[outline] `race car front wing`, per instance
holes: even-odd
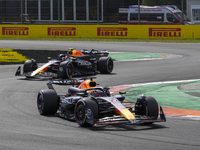
[[[143,115],[134,115],[135,117],[135,119],[129,119],[129,120],[124,117],[125,116],[118,115],[111,117],[107,117],[99,119],[95,124],[97,125],[106,124],[116,124],[114,123],[120,124],[118,123],[125,124],[135,124],[137,125],[147,123],[162,122],[166,122],[166,120],[165,115],[161,106],[160,107],[160,113],[158,118],[151,117]]]
[[[21,66],[19,66],[15,74],[15,76],[26,76],[27,78],[42,77],[52,77],[57,78],[57,74],[56,73],[48,72],[41,72],[38,74],[36,74],[32,75],[32,72],[25,73],[21,73]]]

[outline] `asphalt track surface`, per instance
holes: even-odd
[[[187,118],[180,118],[167,116],[167,122],[163,123],[157,123],[150,125],[142,125],[138,126],[122,125],[96,126],[89,128],[80,128],[77,123],[69,121],[53,116],[48,117],[40,116],[36,107],[36,98],[37,94],[40,89],[46,89],[47,80],[26,80],[22,77],[15,77],[14,74],[18,65],[0,65],[0,99],[1,103],[0,108],[0,149],[5,150],[52,150],[56,149],[63,150],[75,150],[79,149],[84,150],[100,150],[105,149],[109,150],[118,149],[116,150],[126,149],[151,150],[156,149],[169,150],[167,149],[180,150],[186,150],[190,149],[195,150],[199,149],[200,145],[199,140],[200,133],[199,128],[199,120],[195,120]],[[102,86],[116,86],[126,84],[146,83],[151,82],[169,81],[199,79],[199,67],[200,61],[199,56],[200,52],[199,48],[200,44],[179,44],[157,43],[112,43],[108,42],[104,43],[100,42],[62,42],[24,41],[0,41],[0,48],[7,48],[31,49],[62,50],[66,50],[70,47],[74,47],[77,49],[107,49],[111,52],[138,52],[167,53],[181,55],[182,57],[174,59],[151,60],[141,61],[134,61],[115,62],[114,72],[110,75],[97,75],[96,81]],[[59,94],[67,92],[67,87],[63,86],[55,86]]]

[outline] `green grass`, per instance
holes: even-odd
[[[117,61],[130,60],[138,59],[153,58],[159,58],[164,57],[160,54],[156,53],[109,53],[109,58],[110,56],[113,60]]]
[[[200,39],[128,39],[128,38],[126,39],[122,38],[124,39],[119,38],[121,39],[113,38],[56,38],[53,37],[49,38],[0,38],[0,40],[23,40],[40,41],[87,41],[104,42],[150,42],[167,43],[200,43]]]

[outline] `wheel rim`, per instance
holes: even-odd
[[[39,94],[37,102],[38,111],[41,112],[42,112],[43,106],[43,99],[41,94]]]
[[[76,111],[76,115],[77,121],[82,122],[84,120],[85,116],[85,110],[83,104],[79,104]]]
[[[107,67],[108,71],[111,73],[113,69],[113,61],[110,59],[109,59]]]
[[[72,64],[69,64],[69,67],[67,69],[67,73],[69,77],[72,77],[73,73],[73,68]]]

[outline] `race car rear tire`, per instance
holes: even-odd
[[[25,62],[23,66],[23,71],[24,73],[28,73],[28,72],[36,70],[38,68],[35,60],[29,60],[25,61]]]
[[[143,115],[148,116],[154,119],[157,119],[158,117],[158,104],[156,100],[154,100],[156,99],[150,96],[146,96],[142,99],[137,99],[137,100],[135,104],[135,114],[138,115]]]
[[[106,74],[110,74],[112,72],[114,65],[113,61],[111,57],[102,57],[98,60],[98,65],[97,63],[98,66],[98,70],[101,72],[99,73]]]
[[[37,106],[38,110],[41,115],[53,115],[57,112],[58,106],[58,97],[56,91],[51,89],[47,89],[49,90],[43,90],[39,91],[37,98]]]
[[[75,113],[75,119],[78,124],[82,127],[90,127],[94,125],[94,122],[92,123],[88,123],[86,120],[88,119],[87,115],[88,116],[94,121],[95,119],[98,119],[99,112],[98,109],[98,105],[95,101],[90,98],[84,98],[86,99],[82,99],[77,102],[75,106],[74,115]]]
[[[67,61],[65,61],[61,63],[60,64],[58,72],[58,76],[59,78],[68,79],[72,77],[74,73],[74,68],[72,63]]]

